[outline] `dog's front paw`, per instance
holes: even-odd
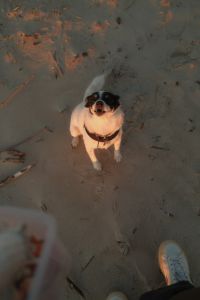
[[[95,170],[100,171],[102,170],[102,167],[100,162],[99,161],[95,161],[94,163],[93,161],[93,166]]]
[[[79,137],[73,137],[71,142],[72,148],[76,148],[78,145],[79,141]]]
[[[114,159],[117,161],[115,162],[120,162],[122,160],[122,156],[120,152],[121,151],[116,150],[115,152],[114,150]]]

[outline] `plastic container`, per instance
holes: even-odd
[[[27,235],[34,235],[38,238],[44,240],[44,242],[41,255],[39,259],[34,277],[33,277],[27,300],[59,300],[63,297],[64,289],[64,273],[66,276],[67,268],[67,255],[65,250],[61,243],[57,238],[56,233],[56,223],[53,217],[49,215],[32,210],[12,207],[0,207],[0,225],[7,228],[11,227],[15,227],[21,224],[26,224],[27,228]]]

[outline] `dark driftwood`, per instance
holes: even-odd
[[[85,266],[82,267],[82,271],[85,271],[88,267],[95,257],[94,254],[88,261]]]
[[[32,169],[35,165],[36,164],[31,164],[29,165],[28,165],[19,171],[12,175],[7,177],[0,181],[0,187],[2,187],[11,182],[17,179]]]
[[[153,149],[166,151],[170,151],[170,149],[168,148],[154,145],[150,147]]]
[[[66,277],[66,279],[71,289],[73,289],[84,299],[86,299],[84,294],[80,288],[68,277]]]
[[[11,92],[11,94],[7,96],[4,100],[0,102],[0,109],[7,107],[10,103],[15,97],[16,96],[25,89],[28,85],[34,78],[35,76],[33,75],[30,77],[18,86],[17,86],[13,92]]]
[[[25,159],[25,153],[18,150],[12,149],[7,149],[9,150],[0,151],[0,162],[3,163],[9,162],[14,163],[23,163]]]

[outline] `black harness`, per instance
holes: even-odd
[[[84,126],[85,130],[89,137],[98,142],[98,146],[99,144],[99,142],[103,142],[105,145],[105,143],[110,141],[114,139],[118,134],[120,130],[121,129],[119,129],[112,134],[110,135],[104,135],[106,136],[99,135],[95,133],[91,133],[84,124]]]

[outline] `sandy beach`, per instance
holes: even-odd
[[[157,248],[164,239],[174,239],[184,248],[189,260],[194,285],[200,285],[200,264],[199,260],[200,244],[200,145],[199,141],[200,127],[200,70],[199,66],[200,52],[200,1],[168,0],[101,0],[73,1],[21,0],[16,1],[0,1],[0,67],[0,182],[27,166],[32,166],[23,176],[0,185],[0,204],[37,209],[52,214],[57,220],[59,234],[70,256],[70,270],[67,275],[82,292],[82,296],[66,282],[66,299],[102,300],[113,290],[121,290],[131,299],[136,300],[145,291],[162,286],[164,281],[157,264]],[[125,115],[124,133],[122,145],[123,160],[119,165],[114,161],[112,150],[97,152],[103,165],[103,172],[98,172],[93,169],[82,142],[76,150],[72,150],[69,129],[70,115],[75,105],[82,101],[85,90],[93,78],[112,69],[112,90],[119,95]],[[7,149],[14,149],[25,154],[22,159],[12,153]]]

